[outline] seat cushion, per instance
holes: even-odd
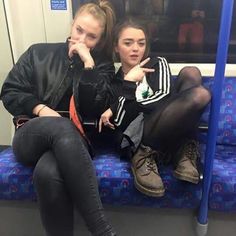
[[[221,101],[220,112],[219,120],[218,125],[217,139],[217,143],[222,145],[226,144],[227,145],[236,145],[236,102],[235,104],[236,96],[236,78],[232,77],[227,77],[229,78],[225,78],[223,85],[223,89]],[[208,123],[210,107],[209,105],[204,112],[200,120],[204,123]],[[212,90],[213,78],[207,77],[206,76],[203,80],[204,85],[211,90]],[[206,133],[202,135],[202,139],[205,143],[206,141]]]
[[[199,206],[201,194],[201,183],[196,185],[181,181],[175,179],[172,174],[172,169],[170,166],[166,167],[164,166],[160,167],[160,173],[163,177],[163,181],[166,189],[166,193],[164,197],[160,198],[148,197],[136,190],[133,183],[133,177],[130,170],[130,163],[124,160],[120,160],[119,156],[114,152],[110,150],[104,150],[95,156],[94,163],[98,180],[100,193],[103,203],[115,205],[151,206],[156,207],[195,208]],[[13,200],[36,200],[36,196],[32,181],[32,168],[25,167],[15,161],[14,155],[11,148],[10,148],[0,153],[0,199]]]
[[[36,196],[33,185],[32,178],[32,174],[33,168],[25,167],[23,166],[19,163],[15,161],[14,155],[12,151],[12,148],[8,148],[0,153],[0,199],[9,200],[36,200]]]
[[[217,145],[216,150],[215,158],[213,166],[213,171],[212,180],[209,197],[209,208],[213,210],[222,211],[236,211],[236,146]]]
[[[119,156],[115,153],[109,153],[109,154],[97,156],[94,161],[99,182],[99,187],[101,196],[103,203],[115,205],[122,205],[145,206],[159,207],[182,208],[194,208],[198,206],[200,201],[201,193],[201,182],[197,185],[177,180],[173,177],[172,172],[172,168],[169,166],[162,166],[159,168],[160,172],[166,191],[165,196],[160,198],[149,197],[139,192],[135,189],[133,177],[131,173],[130,164],[129,162],[119,159]]]

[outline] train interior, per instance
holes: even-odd
[[[161,172],[168,190],[166,196],[160,199],[144,196],[133,188],[133,178],[126,162],[120,161],[119,157],[113,150],[105,149],[98,155],[94,162],[98,174],[99,188],[104,206],[111,220],[119,235],[130,236],[206,236],[236,235],[236,106],[234,101],[236,97],[236,2],[232,0],[205,0],[201,1],[189,0],[111,0],[118,19],[130,14],[140,19],[147,25],[150,36],[151,54],[164,56],[170,64],[171,71],[174,77],[178,75],[181,68],[186,65],[195,65],[199,67],[203,75],[204,85],[211,89],[214,95],[211,103],[203,115],[199,138],[201,143],[202,169],[203,178],[196,187],[173,179],[168,167]],[[74,13],[79,6],[88,1],[84,0],[3,0],[0,4],[0,33],[1,37],[0,50],[0,89],[11,67],[16,63],[22,53],[32,44],[44,42],[64,42],[68,36]],[[11,146],[14,129],[11,116],[5,109],[0,100],[0,236],[43,236],[44,232],[40,219],[36,197],[32,182],[32,169],[24,167],[14,161],[14,156]],[[75,212],[75,235],[90,236],[81,217]],[[119,63],[115,63],[115,67],[119,68]]]

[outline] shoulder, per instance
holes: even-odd
[[[96,64],[112,64],[114,67],[114,63],[112,59],[113,58],[108,57],[105,53],[103,53],[100,51],[96,50],[92,50],[91,52],[91,56],[92,56]]]
[[[159,57],[155,56],[157,57],[150,57],[150,59],[144,66],[144,67],[149,68],[157,69],[164,66],[164,67],[168,67],[168,63],[167,60],[163,57]]]
[[[38,50],[46,48],[47,49],[55,49],[57,48],[66,47],[66,43],[62,42],[60,43],[40,43],[34,44],[29,47],[29,49],[34,50]]]
[[[166,59],[167,58],[161,57],[151,57],[150,61],[148,63],[152,64],[153,65],[157,65],[164,64],[168,65],[168,63]]]
[[[146,63],[150,65],[147,67],[152,68],[156,69],[155,70],[160,72],[164,70],[167,71],[169,71],[169,65],[166,59],[167,58],[161,57],[152,57],[148,63]]]
[[[37,43],[39,44],[34,44],[29,47],[27,51],[31,54],[33,55],[35,54],[39,56],[42,55],[42,56],[46,54],[53,53],[63,53],[63,54],[67,53],[68,49],[67,43]]]

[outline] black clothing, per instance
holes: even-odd
[[[29,121],[18,130],[17,130],[13,140],[13,150],[17,160],[27,166],[36,166],[34,172],[34,182],[38,198],[42,220],[48,236],[73,236],[73,206],[79,209],[92,235],[97,235],[101,236],[108,235],[111,229],[104,215],[103,208],[99,196],[97,185],[97,181],[91,158],[89,154],[83,138],[69,119],[60,117],[37,117]]]
[[[107,100],[110,83],[114,73],[114,66],[112,62],[102,56],[102,53],[94,51],[91,54],[95,61],[95,68],[90,70],[83,69],[83,64],[79,57],[75,55],[71,60],[68,56],[68,43],[58,43],[46,44],[45,43],[32,45],[20,58],[8,75],[3,85],[0,97],[5,107],[13,116],[26,115],[33,117],[32,111],[35,106],[41,103],[46,105],[55,110],[69,86],[73,83],[73,89],[75,96],[76,108],[80,111],[80,115],[85,115],[98,117],[106,107],[105,101]]]
[[[33,108],[39,104],[44,104],[55,110],[68,110],[70,98],[73,93],[77,110],[81,118],[98,118],[107,107],[111,80],[114,75],[114,66],[112,62],[102,56],[102,52],[94,51],[90,52],[95,62],[95,68],[86,70],[78,55],[73,56],[72,60],[68,56],[68,43],[54,43],[52,44],[37,44],[30,47],[20,58],[8,75],[2,87],[1,98],[6,109],[15,117],[27,115],[32,118],[16,131],[13,141],[13,150],[17,160],[25,165],[35,167],[34,180],[40,208],[41,218],[48,236],[73,236],[73,209],[74,205],[79,211],[93,236],[109,236],[114,235],[112,228],[106,219],[99,195],[97,181],[87,143],[70,119],[62,117],[34,117]]]
[[[148,63],[150,67],[155,69],[155,71],[151,73],[146,73],[146,79],[148,84],[154,93],[141,101],[137,101],[136,96],[136,91],[138,83],[130,81],[124,80],[124,75],[121,67],[117,73],[116,77],[113,81],[112,86],[113,96],[113,100],[110,106],[113,113],[114,124],[124,129],[125,129],[130,122],[141,112],[149,113],[155,108],[157,103],[164,99],[168,98],[171,92],[172,88],[171,78],[171,74],[169,66],[165,58],[160,57],[156,57],[151,59]]]
[[[139,83],[124,81],[124,75],[121,68],[118,72],[112,85],[113,91],[113,102],[110,107],[113,113],[113,121],[116,127],[114,131],[115,140],[117,144],[127,150],[121,150],[122,155],[131,156],[128,152],[135,152],[138,144],[142,142],[145,146],[149,146],[154,149],[161,150],[173,150],[174,153],[185,138],[196,138],[196,131],[199,120],[204,109],[209,102],[211,97],[209,92],[201,85],[202,81],[200,71],[194,67],[187,67],[182,69],[176,80],[172,80],[168,64],[164,58],[159,57],[150,60],[151,68],[155,68],[155,73],[146,73],[146,80],[153,93],[138,102],[136,90]],[[143,120],[141,116],[143,112]]]

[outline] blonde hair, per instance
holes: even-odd
[[[91,14],[93,17],[101,22],[101,26],[103,29],[103,33],[101,38],[96,48],[100,50],[104,50],[105,54],[110,57],[112,54],[112,32],[115,22],[115,14],[111,5],[109,1],[105,0],[100,0],[96,3],[88,3],[81,6],[77,11],[74,18],[75,20],[80,14],[85,12]]]

